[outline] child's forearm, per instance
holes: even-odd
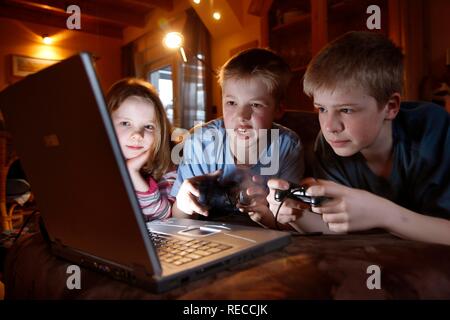
[[[321,232],[324,234],[336,234],[329,230],[326,224],[323,220],[321,215],[317,214],[305,209],[296,221],[289,223],[290,225],[294,224],[304,232],[310,233],[313,232]],[[293,226],[294,230],[296,228]]]
[[[147,183],[139,172],[129,171],[130,176],[134,187],[135,191],[142,192],[146,192],[149,190],[149,186],[148,183]]]
[[[385,211],[386,215],[385,228],[392,233],[402,238],[424,242],[435,243],[450,245],[450,221],[445,219],[428,216],[414,212],[390,202],[392,206],[389,210]]]
[[[188,218],[186,219],[192,218],[192,215],[187,214],[179,208],[178,209],[177,201],[175,201],[172,206],[172,216],[178,218]]]
[[[166,195],[160,194],[158,190],[154,192],[146,192],[148,193],[137,192],[138,200],[143,214],[151,220],[158,219],[165,219],[171,217],[171,204]]]

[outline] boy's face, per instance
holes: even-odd
[[[341,88],[337,87],[334,91],[328,90],[322,90],[314,93],[314,106],[319,112],[319,120],[323,136],[338,156],[350,156],[360,152],[371,151],[381,144],[391,143],[388,141],[380,141],[386,138],[383,131],[387,128],[383,126],[385,119],[393,119],[386,106],[380,109],[377,102],[374,97],[367,95],[363,89],[356,87],[350,89],[345,87]],[[389,135],[388,139],[392,139]]]
[[[232,78],[228,79],[223,82],[222,95],[223,115],[225,127],[230,134],[232,140],[239,140],[248,146],[257,141],[258,133],[258,129],[271,129],[276,103],[274,98],[263,81],[257,77],[250,77],[243,79],[238,79]]]
[[[126,159],[131,159],[136,157],[149,150],[152,146],[154,144],[156,131],[156,120],[155,109],[152,103],[142,98],[134,96],[130,96],[122,102],[118,109],[112,112],[111,116],[123,154]]]

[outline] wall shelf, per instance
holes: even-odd
[[[312,102],[303,92],[301,83],[308,64],[312,57],[325,45],[337,37],[351,30],[367,30],[366,23],[367,15],[366,10],[369,5],[374,4],[380,6],[382,13],[382,24],[385,28],[379,32],[387,34],[388,20],[388,0],[272,0],[266,18],[267,45],[283,57],[290,66],[293,74],[286,101],[286,106],[291,109],[296,109],[304,111],[313,111]],[[287,13],[291,13],[288,19],[285,18]]]
[[[311,19],[311,15],[309,14],[305,14],[300,16],[294,20],[287,23],[280,24],[275,26],[270,30],[273,32],[279,32],[290,29],[295,27],[295,28],[299,29],[303,27],[309,28],[310,27]]]

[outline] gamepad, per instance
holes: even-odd
[[[281,190],[277,189],[275,192],[274,199],[279,202],[283,201],[287,197],[292,199],[301,201],[317,207],[321,205],[325,201],[331,199],[327,197],[315,197],[306,195],[307,186],[292,184],[294,183],[290,183],[290,188],[287,190]]]
[[[236,182],[230,181],[220,181],[216,179],[208,179],[201,182],[198,187],[200,195],[198,200],[201,205],[207,206],[210,210],[216,214],[221,213],[221,215],[236,214],[241,214],[237,207],[237,203],[244,205],[249,205],[251,201],[249,197],[245,194],[245,190],[242,190]]]

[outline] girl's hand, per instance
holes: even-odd
[[[351,231],[360,231],[375,228],[385,228],[387,218],[385,215],[386,210],[380,210],[389,204],[389,201],[364,190],[357,189],[344,186],[331,181],[323,180],[317,180],[307,189],[306,194],[312,196],[325,196],[333,199],[325,201],[320,207],[311,207],[312,211],[322,215],[323,220],[331,231],[336,232],[343,233]]]
[[[140,169],[145,165],[149,158],[150,154],[150,149],[133,158],[127,159],[127,166],[130,173],[131,174],[135,173],[139,173]]]
[[[150,150],[142,153],[136,157],[128,159],[126,161],[129,173],[134,186],[135,190],[141,192],[146,192],[148,189],[148,184],[141,175],[140,170],[146,163],[150,154]]]

